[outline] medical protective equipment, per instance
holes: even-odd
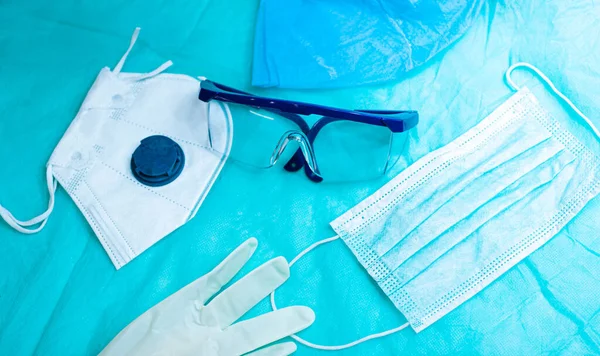
[[[484,0],[450,1],[429,0],[411,1],[383,0],[351,1],[328,0],[324,1],[294,0],[290,1],[263,0],[260,5],[255,35],[252,85],[264,87],[313,88],[352,86],[400,79],[406,72],[424,64],[437,54],[459,39],[470,27],[480,12]]]
[[[54,206],[54,196],[57,181],[62,185],[84,215],[117,269],[121,267],[162,238],[194,217],[224,164],[232,137],[231,124],[225,112],[215,109],[208,124],[206,104],[196,99],[201,84],[198,80],[184,75],[160,74],[173,63],[167,62],[148,74],[122,73],[123,65],[138,36],[138,27],[134,33],[128,50],[113,70],[103,67],[88,93],[77,115],[54,150],[47,164],[46,179],[50,196],[48,208],[43,214],[28,221],[19,221],[5,208],[0,205],[0,215],[10,226],[23,233],[36,233],[44,227]],[[157,169],[160,165],[152,164],[152,152],[165,151],[164,143],[171,141],[181,147],[180,157],[170,163],[179,162],[175,171]],[[207,131],[211,131],[211,147],[218,147],[219,153],[209,147]],[[152,149],[147,145],[159,145]],[[181,160],[185,155],[185,166]]]
[[[406,131],[418,124],[418,113],[414,111],[366,110],[348,110],[312,104],[256,96],[207,80],[202,80],[199,99],[208,103],[209,121],[211,116],[211,108],[215,108],[218,118],[224,110],[231,115],[236,134],[230,154],[236,160],[247,165],[260,168],[270,168],[279,160],[286,162],[285,169],[289,171],[296,171],[304,167],[307,177],[316,182],[326,180],[358,180],[382,176],[395,163],[405,141]],[[318,115],[322,116],[311,127],[301,115]],[[295,142],[301,147],[285,151],[289,142]],[[226,108],[221,107],[223,101],[229,104]]]
[[[416,332],[421,331],[476,294],[555,235],[593,198],[600,192],[600,158],[557,122],[539,103],[535,96],[526,88],[519,88],[511,78],[512,71],[519,67],[530,68],[590,126],[600,140],[600,133],[586,116],[580,111],[535,67],[526,63],[518,63],[507,69],[506,80],[510,87],[518,91],[484,120],[449,144],[427,155],[409,167],[369,197],[331,223],[338,236],[318,242],[300,254],[292,263],[316,246],[341,238],[383,291],[406,318]],[[335,349],[353,346],[365,339],[346,345],[330,347],[306,343],[316,348]],[[403,329],[406,325],[371,337],[378,337]]]
[[[272,259],[254,270],[219,294],[219,290],[239,272],[256,250],[257,240],[252,237],[236,249],[220,264],[208,274],[189,284],[150,309],[136,319],[118,334],[100,354],[104,356],[115,355],[185,355],[224,356],[245,354],[299,331],[311,325],[315,317],[313,312],[309,307],[296,306],[280,310],[236,323],[235,322],[273,290],[286,281],[289,276],[289,270],[286,260],[282,257]],[[280,356],[292,354],[297,349],[293,341],[270,346],[249,354],[256,356]]]
[[[273,168],[268,172],[245,169],[229,160],[194,219],[116,273],[81,213],[62,188],[57,190],[56,208],[43,232],[29,236],[19,235],[0,220],[0,355],[95,355],[129,322],[149,307],[218,264],[216,255],[231,251],[252,234],[269,236],[269,248],[262,242],[251,261],[274,250],[289,260],[305,247],[334,233],[327,224],[427,153],[444,146],[476,124],[506,99],[507,89],[497,75],[519,58],[535,64],[599,126],[600,36],[600,2],[588,0],[525,0],[517,1],[489,1],[463,38],[397,84],[365,86],[332,91],[285,92],[285,97],[349,108],[410,108],[419,110],[420,122],[411,132],[403,154],[386,178],[354,184],[309,184],[308,179]],[[205,7],[189,0],[101,1],[70,2],[36,0],[0,2],[0,111],[0,155],[2,178],[0,202],[23,220],[43,211],[48,202],[41,168],[73,118],[103,64],[115,64],[126,49],[135,21],[141,21],[143,30],[125,66],[125,71],[147,71],[170,58],[175,64],[169,72],[198,74],[262,96],[279,96],[279,90],[250,91],[254,31],[259,0],[210,1]],[[358,345],[338,356],[457,355],[537,355],[541,352],[568,355],[600,355],[600,285],[597,272],[600,268],[600,197],[596,197],[550,241],[461,306],[416,336],[409,330]],[[291,278],[276,292],[279,306],[302,304],[312,306],[318,317],[313,325],[298,335],[326,345],[342,343],[403,323],[403,319],[341,241],[317,248],[293,266]],[[516,70],[512,76],[519,85],[526,85],[548,110],[560,111],[559,104],[551,108],[552,97],[530,72]],[[568,128],[577,137],[594,148],[594,136],[585,134],[589,129],[573,120]],[[298,345],[297,356],[319,356],[324,353]]]

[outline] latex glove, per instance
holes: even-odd
[[[283,257],[273,259],[260,266],[219,294],[207,304],[205,303],[234,277],[254,253],[258,240],[251,238],[242,244],[212,271],[181,289],[147,311],[136,319],[117,335],[99,355],[178,355],[227,356],[244,354],[297,332],[311,325],[315,317],[313,311],[309,307],[298,306],[277,310],[254,318],[232,324],[261,300],[282,284],[289,276],[288,264]],[[254,356],[288,355],[296,351],[296,346],[292,341],[267,347],[250,354]]]

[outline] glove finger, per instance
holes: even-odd
[[[255,269],[225,290],[217,296],[204,308],[206,315],[210,315],[215,318],[217,326],[223,329],[227,327],[237,320],[255,305],[283,283],[289,276],[289,269],[287,261],[282,257],[278,257],[267,262]]]
[[[281,309],[247,320],[235,324],[224,330],[222,336],[223,340],[230,340],[222,345],[228,348],[226,354],[244,354],[285,337],[296,333],[311,325],[314,321],[315,317],[314,313],[310,308],[302,306],[295,306]]]
[[[246,356],[287,356],[292,354],[296,351],[297,347],[294,342],[286,342],[277,344],[246,354]]]
[[[197,291],[198,298],[203,304],[215,294],[237,274],[251,257],[256,249],[258,243],[255,238],[250,238],[243,243],[238,247],[210,272],[192,284]]]

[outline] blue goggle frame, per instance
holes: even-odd
[[[320,105],[294,101],[262,97],[241,91],[203,78],[199,95],[200,100],[206,102],[214,100],[244,105],[267,110],[284,117],[296,123],[312,145],[319,131],[326,125],[333,122],[342,120],[351,121],[372,125],[387,127],[393,133],[399,133],[404,132],[416,126],[419,120],[418,112],[410,110],[351,110],[329,107]],[[285,169],[292,172],[301,169],[304,165],[307,178],[319,183],[323,178],[313,172],[308,166],[300,149],[299,149],[285,165]],[[300,115],[318,115],[323,116],[311,127]]]

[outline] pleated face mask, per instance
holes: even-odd
[[[520,63],[511,67],[507,73],[507,82],[517,92],[480,123],[446,146],[430,153],[402,172],[379,190],[331,223],[338,236],[315,243],[297,257],[292,263],[316,246],[341,238],[370,275],[408,321],[405,325],[383,333],[372,335],[347,345],[325,346],[299,341],[316,348],[334,350],[352,346],[368,339],[389,334],[410,325],[417,333],[431,325],[479,292],[558,233],[600,190],[600,159],[557,122],[539,103],[535,96],[526,88],[518,89],[509,76],[513,69],[520,66],[531,69],[547,82],[550,88],[586,121],[600,139],[600,134],[588,119],[538,70],[529,64]]]
[[[54,196],[57,181],[66,190],[86,219],[117,269],[123,266],[158,241],[193,218],[225,163],[232,139],[231,119],[226,105],[216,108],[209,121],[207,104],[199,100],[200,81],[186,75],[161,73],[173,63],[169,61],[148,73],[123,73],[121,69],[138,36],[139,27],[134,33],[128,50],[113,70],[103,67],[88,93],[79,111],[52,154],[46,167],[46,179],[50,196],[47,212],[27,221],[17,220],[8,210],[0,205],[0,215],[8,224],[19,232],[31,234],[43,229],[54,207]],[[209,147],[209,130],[213,146],[218,148],[218,152]]]

